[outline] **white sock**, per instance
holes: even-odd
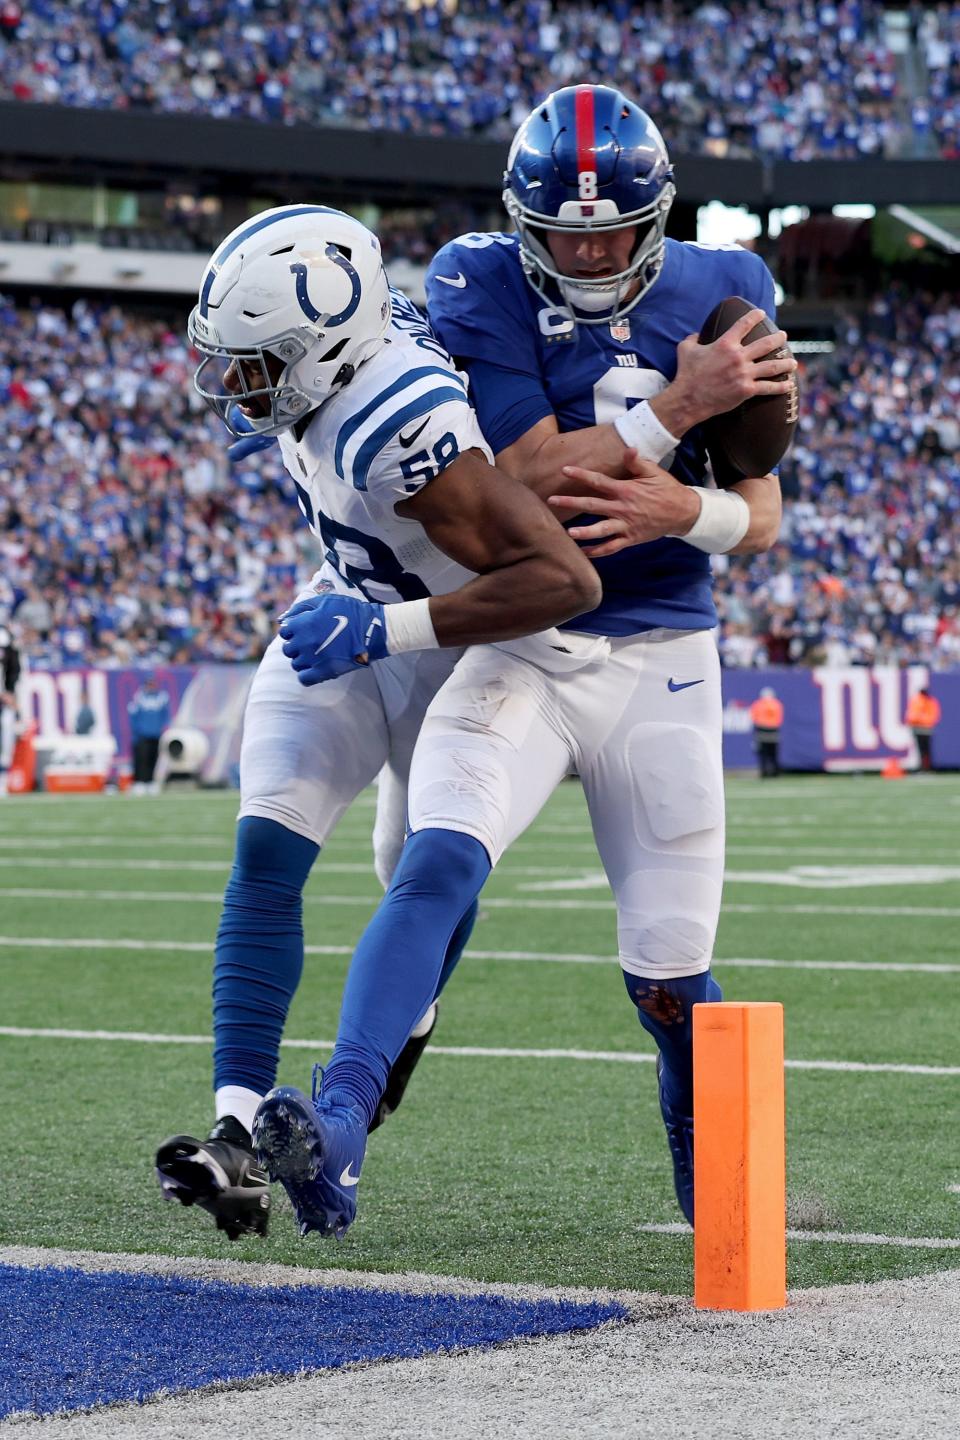
[[[215,1091],[216,1120],[219,1120],[228,1115],[235,1117],[249,1133],[252,1129],[253,1117],[263,1097],[258,1093],[246,1088],[237,1086],[222,1086]]]
[[[418,1023],[416,1024],[411,1032],[410,1038],[418,1038],[428,1033],[434,1021],[436,1013],[436,1003],[431,1003],[427,1010]]]

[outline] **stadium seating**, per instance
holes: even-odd
[[[808,367],[798,440],[781,471],[786,498],[781,544],[767,555],[730,563],[729,581],[717,593],[723,619],[721,647],[726,665],[805,663],[920,663],[946,668],[960,660],[960,424],[957,419],[960,390],[960,299],[891,293],[876,298],[861,324],[847,318],[838,347],[824,362]]]
[[[509,135],[536,100],[549,90],[582,77],[621,84],[663,119],[668,140],[679,152],[797,158],[956,153],[958,130],[958,9],[945,5],[914,39],[920,75],[929,71],[932,92],[912,107],[885,34],[884,7],[873,0],[841,0],[814,5],[805,0],[705,0],[698,5],[629,4],[624,0],[605,6],[549,0],[502,4],[497,0],[385,0],[305,6],[294,0],[200,0],[181,6],[163,0],[37,0],[28,6],[7,5],[0,35],[0,97],[87,107],[123,108],[443,134]]]
[[[39,301],[26,308],[0,299],[0,395],[8,435],[0,468],[0,620],[11,618],[33,666],[98,665],[257,658],[297,582],[316,568],[318,550],[301,520],[275,449],[231,469],[225,457],[225,433],[191,390],[192,361],[177,323],[80,300],[68,311]],[[916,662],[945,667],[960,662],[960,314],[960,297],[917,297],[893,292],[877,298],[863,321],[843,320],[835,351],[807,366],[803,417],[796,446],[781,470],[786,499],[782,542],[770,555],[718,563],[730,571],[717,592],[722,615],[721,647],[725,665]]]

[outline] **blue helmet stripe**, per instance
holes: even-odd
[[[338,434],[334,455],[334,464],[338,477],[344,480],[343,456],[346,447],[359,428],[366,422],[375,411],[401,391],[427,377],[436,376],[451,384],[457,384],[457,378],[452,372],[436,366],[428,366],[415,369],[402,376],[343,424]],[[458,398],[466,399],[466,390],[460,390]]]
[[[303,214],[320,213],[340,215],[345,213],[331,207],[311,205],[287,206],[280,212],[253,220],[236,234],[215,253],[208,265],[201,288],[199,299],[199,309],[202,316],[207,319],[209,295],[217,275],[224,262],[246,241],[254,235],[273,224]]]
[[[352,480],[354,487],[360,490],[366,490],[369,471],[375,457],[403,425],[438,406],[449,401],[458,401],[467,405],[465,393],[452,385],[445,388],[439,388],[418,397],[378,427],[362,444],[354,463]]]

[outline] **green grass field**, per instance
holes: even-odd
[[[596,858],[578,785],[568,784],[510,853],[489,883],[471,949],[449,987],[435,1041],[440,1046],[588,1052],[585,1058],[428,1053],[401,1112],[370,1142],[357,1222],[344,1242],[298,1241],[288,1206],[278,1203],[268,1240],[228,1245],[201,1213],[161,1203],[151,1164],[156,1143],[175,1130],[203,1133],[210,1123],[209,1044],[172,1040],[209,1034],[210,951],[230,857],[235,795],[6,799],[0,802],[0,963],[3,975],[0,1045],[4,1094],[0,1124],[6,1175],[2,1243],[235,1258],[688,1293],[691,1287],[690,1237],[644,1232],[643,1225],[678,1221],[651,1063],[616,1063],[595,1052],[651,1053],[615,965],[615,915]],[[903,781],[840,777],[729,782],[728,879],[715,968],[728,997],[784,1002],[789,1060],[946,1068],[949,1074],[791,1068],[787,1073],[790,1222],[801,1230],[947,1239],[960,1237],[960,1164],[955,1145],[960,1103],[960,783],[954,777]],[[378,897],[370,861],[371,795],[349,815],[313,873],[305,909],[307,944],[334,950],[353,945]],[[808,1285],[914,1274],[960,1265],[960,1249],[797,1240],[790,1244],[790,1283]],[[310,953],[287,1033],[292,1040],[331,1040],[347,954]],[[280,1081],[308,1087],[311,1062],[328,1054],[322,1046],[284,1049]]]

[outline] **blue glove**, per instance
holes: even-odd
[[[272,435],[264,435],[254,429],[252,422],[243,412],[238,403],[230,406],[229,415],[230,423],[235,430],[244,432],[243,437],[235,440],[228,448],[227,452],[229,460],[234,463],[238,462],[257,452],[267,448],[275,442],[276,437]]]
[[[301,684],[309,686],[334,678],[385,657],[387,653],[384,605],[352,597],[329,593],[298,602],[283,617],[279,632],[284,641],[283,652],[290,660]]]

